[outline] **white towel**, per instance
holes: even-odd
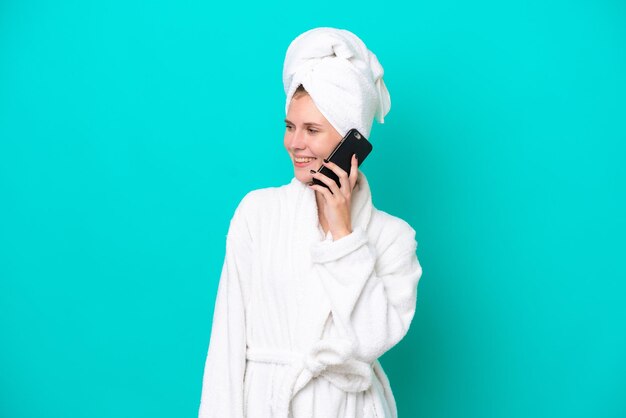
[[[377,58],[356,35],[347,30],[327,27],[320,27],[306,31],[295,38],[290,44],[287,50],[283,70],[283,83],[287,98],[285,110],[287,114],[290,101],[297,87],[302,84],[319,110],[336,130],[343,136],[352,128],[356,128],[362,134],[369,138],[374,116],[379,123],[384,123],[384,118],[390,109],[390,96],[383,80],[384,70]]]

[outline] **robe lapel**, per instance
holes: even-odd
[[[296,337],[293,342],[296,350],[304,350],[310,347],[322,337],[325,324],[331,312],[329,300],[320,281],[314,277],[310,253],[311,244],[326,239],[319,224],[317,204],[315,198],[315,191],[294,177],[287,186],[288,194],[293,198],[290,210],[294,210],[291,215],[294,247],[292,254],[294,258],[292,264],[295,268],[294,275],[301,284],[298,296],[298,314],[296,330]],[[351,209],[351,220],[353,229],[358,226],[366,230],[370,220],[373,207],[369,185],[364,174],[359,170],[357,185],[353,190]]]
[[[294,199],[294,212],[292,218],[297,235],[296,239],[300,238],[310,243],[325,238],[320,234],[319,227],[319,221],[317,213],[317,203],[315,199],[315,191],[311,189],[305,184],[301,182],[294,176],[291,181],[287,186],[288,192]],[[365,230],[367,230],[373,207],[371,193],[369,184],[363,172],[359,170],[357,184],[353,190],[351,209],[351,215],[352,227],[360,226]]]

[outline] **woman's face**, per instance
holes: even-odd
[[[312,181],[311,169],[317,170],[322,164],[322,159],[327,158],[340,141],[342,137],[319,111],[308,94],[303,94],[291,100],[285,121],[286,125],[284,140],[284,145],[292,161],[295,176],[300,182],[307,183]]]

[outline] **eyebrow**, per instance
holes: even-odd
[[[311,122],[306,122],[302,125],[308,126],[312,126],[323,127],[323,125],[317,123]],[[285,119],[285,123],[293,124],[295,124],[287,119]]]

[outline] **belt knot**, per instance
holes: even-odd
[[[346,392],[357,392],[364,391],[370,388],[372,380],[372,365],[351,357],[351,351],[348,346],[339,344],[332,345],[322,340],[306,355],[286,350],[266,348],[254,348],[248,347],[246,355],[248,361],[288,366],[289,368],[282,381],[279,391],[272,404],[272,416],[276,418],[288,418],[292,399],[311,380],[318,377],[325,378],[335,386]]]

